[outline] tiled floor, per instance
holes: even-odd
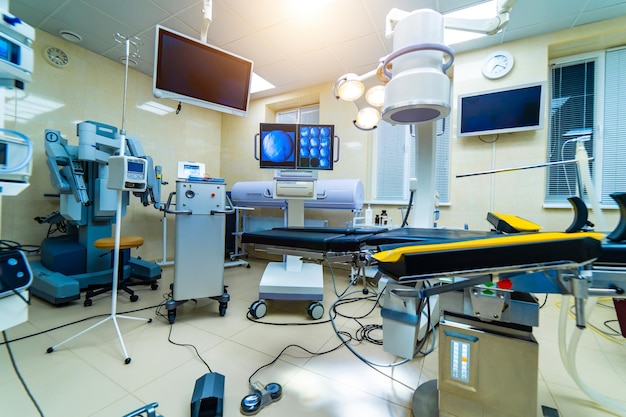
[[[203,299],[180,306],[173,326],[157,315],[155,306],[162,302],[172,280],[173,267],[166,265],[159,289],[140,288],[138,302],[132,304],[124,293],[119,294],[118,311],[128,316],[152,318],[152,323],[118,318],[123,339],[132,362],[125,366],[112,319],[47,354],[46,349],[98,322],[95,318],[50,331],[44,331],[81,319],[110,312],[110,297],[95,298],[93,307],[83,307],[82,301],[58,308],[35,298],[29,312],[29,321],[7,330],[18,368],[46,417],[90,416],[106,417],[123,415],[150,402],[158,402],[157,412],[164,417],[188,416],[195,380],[209,371],[190,346],[176,346],[168,341],[168,334],[177,343],[194,345],[212,370],[225,376],[224,416],[240,416],[239,403],[248,392],[248,378],[259,367],[270,362],[288,345],[299,345],[314,353],[330,350],[341,344],[328,320],[328,308],[336,299],[330,275],[326,274],[324,319],[314,322],[305,313],[307,303],[296,301],[270,301],[263,321],[293,325],[258,324],[246,319],[247,308],[258,298],[258,284],[265,265],[264,261],[252,260],[250,268],[238,267],[225,269],[225,279],[231,298],[226,315],[220,318],[216,300]],[[344,347],[324,355],[314,356],[292,346],[276,363],[254,376],[263,383],[278,382],[283,386],[283,398],[262,410],[259,416],[342,416],[409,416],[413,390],[420,384],[437,376],[437,351],[396,367],[369,367]],[[539,404],[558,409],[560,417],[614,416],[595,404],[578,389],[561,364],[557,346],[558,296],[550,296],[541,312],[540,326],[534,332],[540,345]],[[588,328],[583,333],[577,361],[582,377],[591,387],[626,406],[626,341],[622,338],[610,338]],[[12,369],[5,345],[0,347],[0,415],[28,417],[39,415]],[[358,301],[339,307],[343,315],[361,316],[373,309],[372,314],[358,322],[365,324],[381,323],[379,311],[371,301]],[[375,344],[351,342],[355,350],[372,362],[388,364],[399,360]],[[612,308],[598,306],[591,320],[605,330],[602,322],[616,317]],[[348,272],[335,270],[337,291],[358,291],[362,287],[348,287]],[[339,328],[354,334],[359,325],[354,320],[338,316],[336,322]],[[376,329],[371,336],[383,337]]]

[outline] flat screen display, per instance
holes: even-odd
[[[293,124],[262,124],[260,126],[260,167],[272,169],[296,169],[296,161],[297,125]]]
[[[459,96],[459,105],[458,136],[472,136],[515,132],[520,131],[541,129],[543,124],[545,100],[543,96],[545,88],[545,83],[538,83],[518,87]]]
[[[287,169],[332,170],[334,154],[334,125],[308,124],[287,124],[261,123],[260,128],[260,168]]]
[[[153,75],[153,95],[158,98],[166,98],[240,116],[246,116],[248,108],[253,65],[251,61],[182,34],[157,25],[155,48],[155,63]]]

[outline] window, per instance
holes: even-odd
[[[578,137],[590,136],[589,140],[583,142],[587,153],[592,160],[589,165],[591,177],[598,197],[602,205],[616,205],[609,194],[619,191],[626,191],[626,178],[624,174],[626,167],[626,161],[622,156],[626,150],[626,141],[619,139],[626,128],[626,121],[621,116],[626,108],[625,96],[626,92],[626,48],[622,48],[553,61],[551,71],[551,106],[547,155],[547,162],[560,162],[574,159]],[[568,163],[548,167],[545,200],[548,204],[561,203],[571,196],[578,195],[577,183],[578,179],[576,164]]]
[[[276,115],[276,123],[304,124],[319,124],[319,105],[315,105],[279,112]]]
[[[374,141],[373,161],[372,200],[378,203],[395,204],[407,204],[409,197],[409,179],[415,176],[416,139],[414,126],[400,125],[393,126],[381,120],[378,126]],[[436,156],[435,169],[435,188],[439,195],[440,204],[449,204],[449,170],[450,128],[449,117],[437,121]]]

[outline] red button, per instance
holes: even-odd
[[[512,288],[513,284],[510,279],[506,278],[505,279],[499,280],[497,283],[497,287],[499,288],[508,290]]]

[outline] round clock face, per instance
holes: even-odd
[[[483,75],[487,78],[491,79],[495,79],[503,77],[510,72],[513,67],[514,61],[513,56],[508,53],[503,51],[499,51],[492,54],[488,56],[484,63],[482,70]]]
[[[68,64],[69,60],[68,55],[62,50],[58,48],[54,47],[49,47],[45,49],[44,54],[48,62],[53,65],[59,67],[64,67]]]

